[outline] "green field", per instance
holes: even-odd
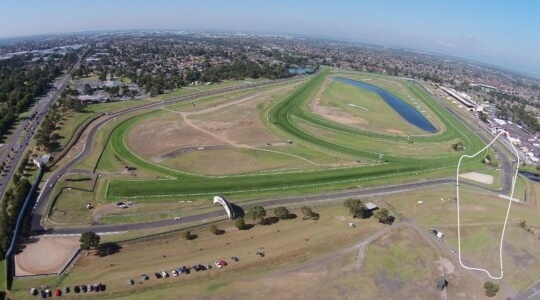
[[[439,120],[445,129],[437,134],[416,136],[412,144],[407,143],[406,137],[358,129],[329,121],[306,110],[305,105],[311,101],[329,73],[325,68],[308,82],[297,88],[280,102],[274,102],[267,112],[268,127],[283,136],[283,139],[291,139],[306,147],[366,162],[372,162],[371,166],[362,165],[357,167],[323,169],[314,171],[305,170],[280,174],[247,174],[222,177],[205,177],[192,175],[181,165],[176,165],[172,168],[162,166],[139,157],[126,146],[123,138],[131,128],[140,122],[141,118],[149,118],[148,114],[128,119],[115,128],[111,136],[110,143],[116,155],[131,164],[176,180],[178,184],[161,180],[133,180],[111,179],[105,194],[108,199],[116,199],[126,197],[193,197],[218,193],[228,194],[262,192],[281,190],[285,193],[296,191],[311,190],[315,187],[323,186],[327,189],[345,188],[385,177],[389,181],[402,175],[409,175],[428,170],[438,170],[445,167],[449,170],[456,165],[460,155],[477,152],[484,144],[470,131],[413,83],[402,83],[402,89],[423,103]],[[300,126],[303,122],[343,136],[351,135],[356,139],[362,139],[368,144],[341,143],[345,138],[328,139],[312,134]],[[450,144],[459,140],[464,143],[466,151],[458,152],[449,151]],[[379,154],[384,151],[386,164],[378,164]],[[469,164],[477,165],[475,161]],[[192,171],[191,167],[186,168]]]
[[[327,87],[321,95],[320,104],[327,107],[333,108],[337,108],[341,111],[346,112],[350,115],[365,121],[365,123],[357,126],[371,131],[391,133],[392,130],[412,135],[425,134],[425,132],[405,120],[379,96],[373,92],[368,91],[348,84],[336,81],[332,79]],[[365,109],[350,106],[349,104],[357,105]]]

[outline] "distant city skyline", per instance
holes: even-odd
[[[259,1],[235,0],[228,1],[208,0],[203,2],[162,0],[144,1],[131,1],[121,0],[111,1],[97,0],[86,2],[59,0],[52,2],[35,0],[3,2],[3,15],[0,19],[0,37],[10,37],[88,31],[156,29],[214,30],[275,33],[361,41],[461,57],[540,77],[540,39],[536,37],[536,31],[540,26],[540,19],[535,15],[540,9],[540,2],[531,1],[517,5],[510,1],[468,1],[464,0],[446,1],[288,1],[280,0],[263,2]]]

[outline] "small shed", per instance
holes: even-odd
[[[373,211],[378,209],[378,206],[370,202],[369,202],[365,204],[366,209],[370,210],[368,211]]]

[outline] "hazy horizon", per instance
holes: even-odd
[[[470,3],[464,0],[448,2],[425,1],[403,2],[395,0],[377,3],[357,1],[351,2],[296,1],[291,3],[281,0],[264,3],[241,0],[223,2],[214,0],[197,3],[182,1],[156,0],[149,3],[123,0],[111,2],[96,0],[89,3],[79,3],[63,0],[48,3],[36,0],[21,2],[12,2],[4,4],[5,15],[0,20],[0,38],[11,38],[50,34],[65,34],[79,32],[135,30],[209,30],[288,34],[296,36],[309,36],[342,40],[355,40],[470,59],[534,76],[540,77],[540,40],[535,38],[535,30],[540,27],[540,22],[535,15],[540,3],[529,3],[525,6],[517,6],[509,2]]]

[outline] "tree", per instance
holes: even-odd
[[[260,224],[261,223],[262,223],[266,215],[266,211],[263,207],[259,206],[253,206],[246,214],[246,216],[253,219],[254,223],[258,218]]]
[[[438,278],[437,287],[438,289],[442,291],[448,284],[448,282],[445,277],[441,276]]]
[[[365,206],[362,201],[358,199],[354,199],[350,198],[350,199],[345,200],[344,205],[346,207],[349,209],[349,213],[354,217],[360,217],[364,218],[369,217],[368,212],[369,212],[365,207]]]
[[[320,214],[313,212],[311,208],[306,206],[303,206],[301,209],[304,216],[303,220],[309,219],[313,219],[318,220]]]
[[[190,233],[192,232],[188,231],[184,231],[183,233],[183,237],[187,240],[191,240],[195,238],[195,236]]]
[[[220,235],[224,233],[225,232],[224,230],[220,230],[216,225],[211,225],[209,229],[212,234],[216,235]]]
[[[486,296],[490,297],[494,297],[497,293],[499,291],[499,287],[498,285],[488,281],[484,283],[484,287]]]
[[[80,248],[89,252],[90,249],[96,249],[99,244],[100,240],[100,236],[95,233],[92,231],[87,231],[89,232],[84,232],[81,236],[79,241],[81,244],[80,243]]]
[[[281,206],[276,208],[275,208],[273,212],[274,212],[274,215],[283,220],[284,219],[288,219],[290,214],[290,213],[286,207]]]
[[[374,217],[378,219],[380,223],[386,224],[390,223],[390,218],[388,210],[386,208],[382,208],[377,210],[374,212]]]
[[[237,229],[242,230],[246,229],[245,221],[244,218],[237,218],[235,221],[235,225]]]
[[[89,84],[85,84],[83,90],[84,94],[89,95],[91,95],[93,92],[93,90]]]

